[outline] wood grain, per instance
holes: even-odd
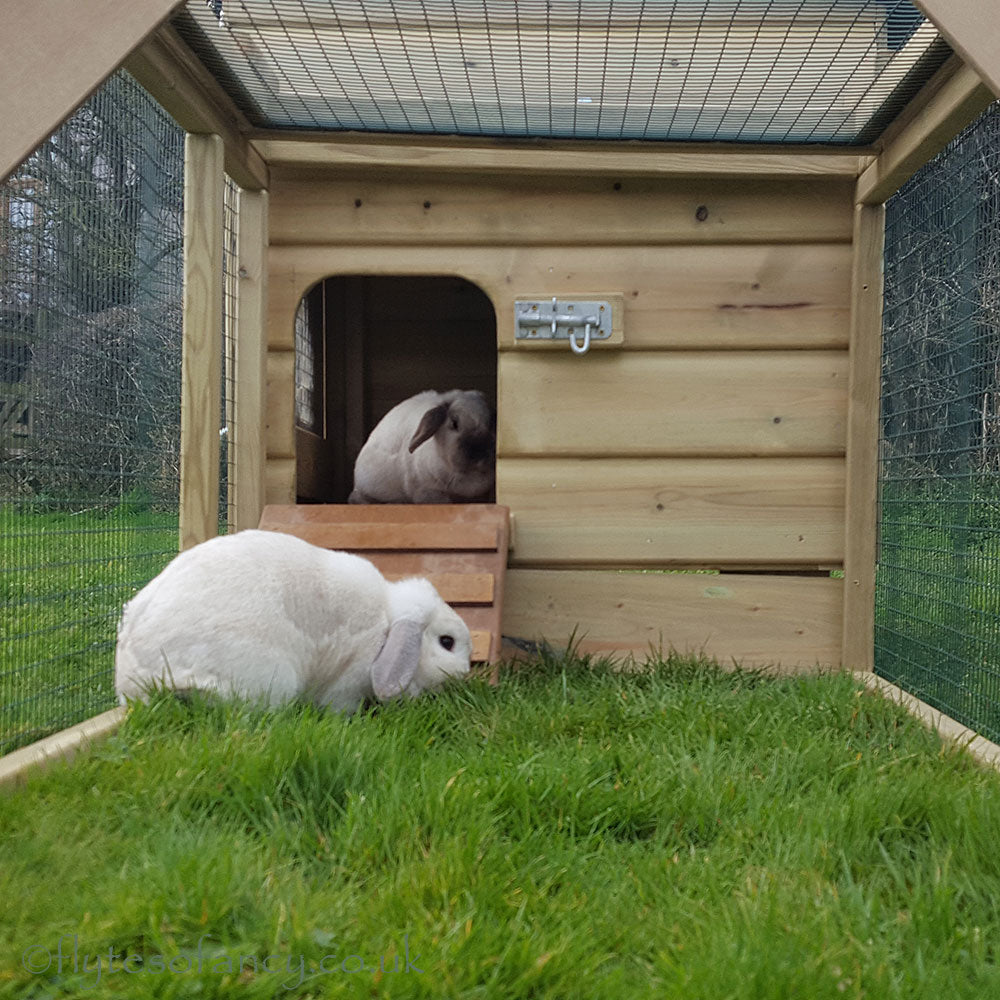
[[[852,331],[846,469],[845,574],[843,656],[845,665],[852,669],[874,670],[874,615],[878,517],[878,467],[885,207],[859,205],[856,211],[855,262],[852,301]]]
[[[593,571],[510,569],[502,628],[506,635],[565,647],[574,633],[582,652],[645,655],[653,649],[703,653],[727,664],[734,661],[748,667],[774,667],[795,671],[840,665],[842,580],[817,578]]]
[[[241,190],[239,201],[238,254],[238,285],[235,422],[232,443],[235,459],[233,488],[235,493],[235,526],[238,531],[256,526],[264,506],[264,474],[266,423],[265,411],[267,283],[265,268],[267,241],[267,193]]]
[[[765,565],[838,566],[843,558],[844,462],[838,458],[738,459],[502,459],[498,466],[498,497],[516,513],[516,541],[511,556],[511,566],[716,566]]]
[[[321,277],[339,274],[408,274],[457,275],[474,283],[490,296],[496,312],[499,349],[513,349],[513,301],[538,292],[565,297],[608,288],[624,295],[623,350],[685,349],[846,348],[848,342],[851,253],[849,244],[830,244],[713,246],[658,246],[616,247],[613,253],[598,247],[443,248],[439,247],[277,247],[270,250],[270,344],[273,349],[293,350],[294,316],[304,292]]]
[[[221,140],[216,136],[187,135],[185,143],[183,327],[181,406],[180,503],[180,546],[183,550],[218,534],[221,381],[223,262],[223,204],[224,178]]]
[[[633,354],[593,353],[581,358],[566,355],[502,353],[498,373],[499,454],[503,457],[526,456],[572,457],[841,455],[845,446],[847,352],[803,351],[798,352],[672,352]]]
[[[610,183],[597,179],[535,178],[451,183],[434,179],[412,184],[364,174],[350,180],[303,180],[274,169],[271,176],[272,194],[271,237],[273,245],[449,245],[524,246],[702,244],[707,243],[850,242],[853,179],[783,179],[779,181],[716,179],[678,179],[669,183],[639,178],[615,191]]]

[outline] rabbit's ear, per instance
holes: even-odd
[[[410,683],[416,673],[420,658],[423,628],[420,623],[409,619],[400,619],[392,623],[382,649],[372,663],[371,678],[375,696],[382,701],[391,699],[402,693]]]
[[[409,443],[408,449],[411,454],[423,443],[433,437],[443,424],[447,416],[449,403],[441,403],[425,412],[416,430]]]

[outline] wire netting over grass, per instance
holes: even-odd
[[[1000,738],[1000,232],[1000,105],[994,105],[903,187],[887,205],[880,473],[881,514],[876,603],[876,671],[993,739]]]
[[[0,185],[0,706],[0,753],[100,711],[113,704],[112,651],[120,605],[176,553],[178,486],[181,337],[183,133],[130,77],[120,72]]]

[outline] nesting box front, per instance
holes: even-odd
[[[844,466],[854,164],[850,159],[818,176],[658,176],[621,158],[596,170],[579,149],[553,158],[530,150],[493,153],[496,167],[483,169],[457,151],[441,166],[357,168],[283,162],[277,144],[271,152],[268,502],[343,499],[316,486],[316,453],[328,438],[360,437],[359,419],[331,406],[309,434],[295,428],[296,319],[311,288],[367,288],[356,309],[327,316],[320,356],[332,360],[324,381],[353,380],[369,426],[391,403],[423,388],[455,388],[496,376],[498,423],[497,502],[511,508],[512,538],[504,614],[505,635],[563,645],[573,633],[583,649],[601,651],[695,650],[748,663],[804,667],[839,662],[842,581],[830,575],[843,564]],[[577,353],[566,339],[526,334],[520,311],[554,301],[557,312],[606,303],[613,333]],[[458,281],[490,301],[493,316],[478,300],[465,324],[452,297],[442,306],[441,282]],[[350,476],[349,445],[330,458],[341,483]],[[347,354],[330,346],[347,335],[356,346]],[[405,303],[389,301],[395,288],[407,290]],[[395,314],[391,339],[383,327],[387,313]]]

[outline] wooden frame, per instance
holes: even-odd
[[[387,170],[428,173],[438,176],[452,174],[545,175],[655,177],[753,176],[765,177],[855,177],[870,160],[870,150],[839,146],[823,147],[810,146],[781,148],[742,145],[738,151],[722,144],[672,143],[653,148],[626,142],[547,140],[543,142],[496,141],[476,138],[376,136],[361,133],[334,137],[257,131],[252,137],[252,145],[269,165],[327,171]]]
[[[218,534],[219,457],[220,451],[219,431],[221,400],[223,213],[224,192],[223,143],[218,136],[187,135],[185,146],[183,331],[180,476],[180,545],[181,551]]]
[[[847,449],[844,560],[844,602],[842,656],[844,667],[870,672],[874,666],[874,606],[878,519],[877,511],[883,255],[885,207],[860,204],[856,207],[852,299]]]
[[[257,527],[264,505],[264,467],[267,291],[268,193],[242,190],[239,197],[237,338],[235,375],[236,389],[234,431],[230,444],[234,451],[235,530]]]
[[[916,6],[929,18],[955,51],[959,53],[966,63],[975,69],[992,90],[995,96],[1000,97],[1000,19],[995,8],[981,0],[914,0]]]
[[[91,0],[83,7],[78,0],[34,0],[28,3],[5,3],[0,38],[0,89],[4,103],[3,127],[0,131],[0,182],[12,171],[113,72],[137,45],[179,6],[177,0],[136,0],[125,5],[116,0]]]
[[[936,74],[905,112],[880,140],[881,149],[877,157],[860,176],[857,191],[857,202],[869,205],[882,204],[926,162],[935,155],[992,102],[993,96],[974,71],[953,58]]]
[[[249,124],[220,86],[191,53],[172,27],[166,26],[128,56],[124,66],[188,133],[220,135],[224,145],[224,169],[243,190],[262,190],[269,186],[269,173],[267,165],[245,137]]]

